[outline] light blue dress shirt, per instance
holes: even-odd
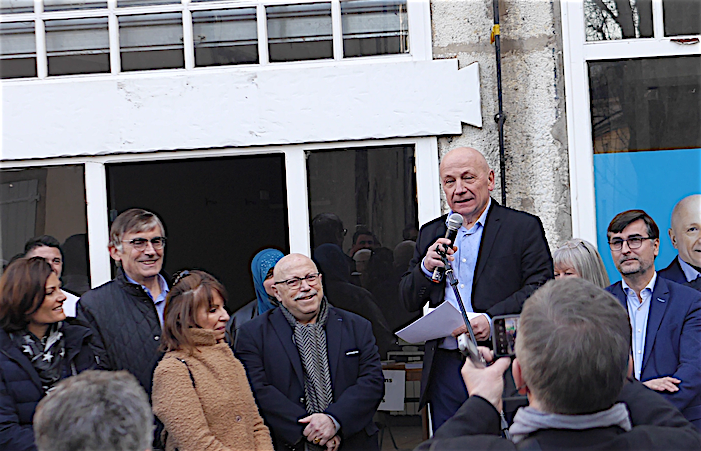
[[[677,257],[681,268],[686,278],[687,282],[690,282],[701,276],[701,273],[684,261],[679,257]]]
[[[657,277],[656,271],[646,287],[641,292],[642,301],[640,301],[635,291],[626,284],[625,280],[622,280],[622,287],[627,299],[627,306],[632,332],[632,349],[634,365],[634,372],[636,379],[640,380],[642,366],[645,349],[646,332],[652,295]]]
[[[169,291],[169,288],[167,283],[162,275],[158,273],[158,279],[161,290],[161,292],[157,299],[154,299],[153,296],[148,288],[138,283],[127,275],[125,271],[126,280],[133,284],[140,285],[145,291],[152,300],[153,301],[157,311],[161,327],[163,327],[164,315],[165,303],[166,297]]]
[[[455,259],[451,264],[458,281],[458,290],[463,301],[466,312],[474,312],[471,299],[474,276],[483,231],[487,215],[491,206],[491,199],[490,199],[485,210],[474,225],[468,230],[464,227],[459,228],[455,241],[455,245],[458,248],[454,255]],[[460,308],[452,286],[446,282],[444,299],[460,311]],[[449,335],[439,347],[446,349],[457,349],[457,339]],[[431,279],[432,273],[428,271],[422,260],[422,269],[425,275]],[[491,321],[488,315],[483,314],[487,319]]]

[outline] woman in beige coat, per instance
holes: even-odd
[[[152,401],[154,414],[165,424],[164,438],[167,451],[220,451],[247,450],[256,451],[273,450],[270,434],[259,413],[242,365],[235,357],[224,339],[225,327],[229,317],[224,309],[226,294],[223,286],[210,275],[201,271],[182,271],[168,295],[164,316],[162,344],[166,353],[154,372]]]

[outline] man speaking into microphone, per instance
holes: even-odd
[[[473,148],[456,148],[444,155],[440,165],[440,179],[451,213],[458,213],[464,218],[452,244],[449,238],[447,219],[450,215],[444,215],[424,225],[419,233],[413,258],[400,283],[401,296],[408,311],[420,311],[427,302],[430,307],[436,307],[445,301],[459,308],[452,288],[436,269],[445,267],[438,252],[445,249],[459,283],[458,288],[467,310],[484,314],[470,321],[477,340],[487,341],[491,334],[491,318],[497,315],[520,313],[524,302],[535,290],[553,276],[553,263],[541,222],[536,216],[501,206],[489,196],[495,185],[494,173],[481,153]],[[464,403],[468,396],[460,372],[463,362],[455,337],[466,332],[466,326],[453,330],[445,330],[445,338],[426,342],[422,378],[420,408],[429,402],[432,425],[434,433]]]

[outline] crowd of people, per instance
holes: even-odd
[[[551,254],[540,219],[533,215],[501,206],[491,197],[495,176],[480,151],[459,147],[445,154],[440,165],[440,179],[450,211],[464,219],[452,243],[446,236],[446,214],[415,230],[408,226],[395,251],[383,247],[368,228],[357,228],[348,254],[341,249],[346,230],[337,216],[327,212],[312,219],[312,258],[266,248],[253,257],[250,268],[256,297],[231,315],[227,311],[228,291],[215,277],[202,270],[183,270],[171,277],[162,270],[167,240],[163,223],[154,213],[137,208],[122,212],[110,226],[108,249],[118,268],[114,279],[77,297],[61,289],[62,252],[57,240],[46,235],[28,241],[24,255],[7,266],[0,280],[0,450],[295,450],[323,451],[379,449],[377,427],[373,418],[385,393],[381,359],[398,346],[393,331],[420,315],[424,307],[450,303],[475,313],[470,325],[481,346],[490,342],[494,316],[521,313],[515,360],[497,359],[486,346],[479,349],[490,365],[484,368],[463,357],[456,340],[468,327],[459,327],[425,343],[420,404],[428,407],[433,436],[418,449],[563,449],[576,446],[594,449],[701,449],[701,194],[687,196],[674,208],[669,236],[679,255],[659,273],[655,267],[661,236],[656,222],[642,210],[627,210],[612,219],[606,234],[612,258],[622,280],[611,285],[600,254],[591,243],[577,238],[566,242]],[[451,262],[460,296],[433,271],[444,266],[444,258]],[[503,400],[509,384],[524,395],[518,411]],[[386,294],[387,284],[375,283],[393,278],[400,289]]]

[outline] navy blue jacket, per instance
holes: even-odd
[[[276,449],[299,449],[305,440],[303,434],[304,425],[296,421],[307,416],[304,398],[304,373],[299,353],[293,341],[293,330],[280,309],[276,307],[243,324],[239,329],[236,344],[236,355],[244,365],[249,381],[262,415],[270,429],[274,444]],[[333,390],[333,402],[325,411],[340,422],[341,450],[367,450],[378,449],[376,434],[377,429],[372,419],[384,394],[384,380],[379,356],[370,322],[355,314],[329,306],[326,328],[328,356]]]
[[[675,257],[669,265],[668,267],[662,270],[658,271],[658,275],[674,282],[681,284],[687,283],[686,277],[683,271],[679,262],[678,257]]]
[[[674,393],[663,392],[659,393],[671,402],[691,422],[698,428],[701,428],[701,293],[693,289],[658,276],[652,295],[648,320],[641,374],[641,382],[661,377],[671,376],[681,380],[679,391]],[[620,281],[606,289],[616,296],[627,311],[626,297]]]
[[[40,379],[27,356],[22,353],[12,342],[7,332],[0,328],[0,449],[16,451],[36,451],[32,422],[36,407],[43,395]],[[97,366],[94,354],[89,345],[92,333],[88,326],[77,320],[69,318],[63,324],[66,353],[62,378],[89,369],[93,369]]]

